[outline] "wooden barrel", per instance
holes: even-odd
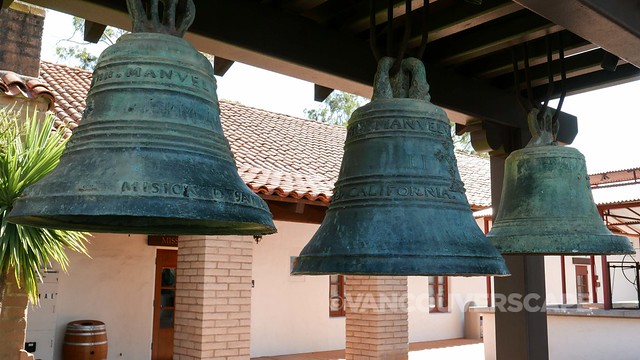
[[[79,320],[68,323],[64,339],[63,354],[63,359],[68,360],[107,360],[108,345],[107,340],[106,327],[104,323],[96,320]]]

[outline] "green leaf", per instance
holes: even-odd
[[[319,121],[325,123],[337,125],[344,125],[349,119],[352,113],[359,107],[366,103],[367,99],[352,94],[339,91],[333,91],[318,107],[317,109],[305,109],[304,114],[310,119]]]
[[[12,224],[7,221],[7,217],[17,199],[27,187],[41,179],[57,165],[67,141],[64,137],[64,128],[54,129],[54,116],[48,112],[44,117],[37,113],[21,115],[10,108],[0,108],[0,272],[10,275],[11,270],[18,283],[23,285],[31,303],[37,303],[38,299],[37,283],[41,280],[41,271],[55,262],[59,263],[63,270],[67,269],[68,261],[65,248],[86,254],[87,233],[39,228]]]

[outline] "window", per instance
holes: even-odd
[[[329,286],[329,313],[330,317],[341,317],[345,316],[345,304],[344,275],[330,275],[329,278],[330,283]]]
[[[429,286],[429,312],[432,313],[444,312],[448,312],[448,277],[444,276],[428,276]]]
[[[590,296],[589,291],[588,274],[588,270],[587,266],[575,266],[576,274],[576,283],[577,303],[580,304],[585,303],[589,303],[589,298]]]

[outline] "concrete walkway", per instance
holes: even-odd
[[[449,340],[444,340],[410,343],[409,360],[434,360],[438,359],[455,360],[459,359],[472,360],[484,360],[484,348],[482,340],[468,339],[453,339]],[[337,351],[319,352],[276,356],[272,356],[253,358],[253,360],[345,360],[344,350],[335,350]]]

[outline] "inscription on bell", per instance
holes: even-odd
[[[121,192],[125,193],[127,192],[144,193],[153,194],[170,195],[188,197],[196,196],[194,186],[183,184],[160,183],[156,182],[139,182],[136,181],[132,182],[123,182],[121,188]]]
[[[266,209],[266,204],[256,196],[251,196],[251,194],[236,190],[230,189],[223,189],[199,186],[189,184],[156,182],[150,181],[124,181],[120,187],[121,193],[129,193],[146,194],[164,196],[184,197],[197,199],[218,201],[239,204],[244,204]]]
[[[369,118],[365,121],[357,122],[348,128],[347,138],[379,131],[393,130],[397,130],[421,132],[425,132],[437,135],[449,136],[450,130],[449,125],[441,121],[427,118],[403,118],[399,119],[395,118]]]
[[[461,199],[461,194],[451,190],[451,188],[430,186],[410,185],[364,185],[362,186],[343,186],[335,190],[334,196],[333,200],[343,200],[359,198],[393,197],[400,198],[413,198],[417,199],[426,198],[434,198],[452,200],[457,200]]]
[[[130,78],[136,78],[154,80],[159,84],[177,84],[193,88],[195,90],[201,90],[205,92],[212,92],[214,85],[206,79],[203,79],[196,75],[171,69],[164,68],[157,66],[150,65],[148,66],[127,67],[122,69],[108,70],[97,69],[93,77],[93,85],[101,83],[113,79]]]

